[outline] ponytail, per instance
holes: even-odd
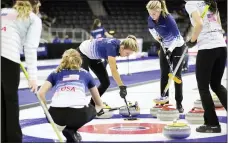
[[[204,0],[205,3],[210,6],[209,9],[212,13],[216,13],[217,11],[217,5],[216,0]]]
[[[28,18],[30,14],[30,12],[34,12],[36,14],[38,13],[40,4],[39,0],[16,0],[16,2],[13,7],[18,13],[18,14],[17,18],[24,19]]]
[[[163,17],[166,17],[169,13],[166,5],[165,0],[159,0],[159,1],[161,4],[162,13]]]
[[[29,15],[32,10],[32,6],[29,1],[16,1],[15,5],[13,7],[18,13],[18,14],[17,18],[21,19],[25,19],[29,17]]]

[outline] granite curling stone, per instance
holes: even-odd
[[[212,98],[215,106],[215,108],[219,108],[223,107],[223,106],[218,98],[215,93],[212,95]]]
[[[193,108],[192,110],[188,112],[185,116],[185,119],[189,122],[187,123],[194,124],[203,124],[204,122],[204,110],[202,109]]]
[[[191,133],[191,129],[189,125],[188,127],[188,125],[184,123],[175,122],[171,124],[167,124],[163,129],[163,135],[168,138],[175,139],[183,139],[189,137]]]
[[[223,106],[218,98],[214,93],[212,96],[212,99],[214,103],[215,108],[219,108],[223,107]],[[194,103],[194,107],[203,109],[202,102],[200,99],[196,100]]]
[[[134,107],[130,101],[128,104],[130,112],[132,117],[138,116],[140,113],[140,109],[138,103],[139,102],[135,102],[135,103]],[[129,115],[127,107],[122,107],[124,108],[120,108],[119,113],[121,115],[124,117],[129,117]]]
[[[179,111],[175,108],[171,107],[171,105],[165,105],[161,108],[163,109],[158,110],[157,114],[157,118],[160,120],[165,121],[172,121],[179,118]]]
[[[150,109],[150,113],[153,117],[157,117],[157,114],[158,110],[162,109],[163,106],[159,105],[158,105],[154,106],[154,107]]]
[[[203,109],[202,103],[200,99],[197,99],[194,103],[194,107],[199,109]]]

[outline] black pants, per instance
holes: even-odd
[[[227,110],[227,91],[225,87],[221,85],[222,76],[223,76],[226,63],[227,55],[227,48],[225,47],[220,47],[222,48],[217,48],[205,50],[199,50],[197,55],[196,64],[196,77],[198,85],[198,87],[201,99],[204,110],[205,110],[204,115],[205,124],[208,125],[214,126],[215,125],[219,125],[219,123],[218,119],[216,115],[215,108],[209,89],[209,85],[214,93],[217,95],[220,101],[226,110]]]
[[[169,72],[170,74],[170,68],[167,61],[166,57],[165,57],[163,49],[161,47],[160,53],[160,57],[159,55],[160,60],[161,78],[161,82],[160,84],[161,96],[168,82],[169,77],[168,76]],[[182,47],[177,47],[174,49],[170,58],[170,60],[173,66],[173,72],[184,50],[185,46],[184,44]],[[181,103],[183,99],[182,90],[182,88],[183,80],[181,84],[179,84],[175,83],[175,99],[177,103],[177,104],[181,104]],[[176,75],[179,79],[181,79],[182,67],[183,63],[181,63],[180,67],[179,67],[177,72]],[[166,96],[169,96],[169,91],[167,91]]]
[[[18,90],[20,78],[20,65],[3,57],[1,57],[1,85],[1,142],[20,143],[22,142],[22,133],[21,128],[19,122],[19,113],[18,94]]]
[[[108,60],[106,58],[103,63],[105,68],[106,68],[108,64]]]
[[[93,71],[99,80],[100,81],[100,85],[99,85],[98,89],[100,96],[102,96],[106,90],[107,90],[110,85],[110,82],[108,74],[106,68],[104,66],[103,62],[100,60],[89,59],[87,56],[80,52],[80,51],[78,48],[79,53],[80,53],[83,60],[82,67],[84,69],[88,71],[89,71],[89,68]],[[95,105],[93,100],[91,100],[91,104],[94,105]]]
[[[183,62],[183,68],[188,68],[189,54],[186,52]]]
[[[89,122],[93,119],[94,119],[96,115],[96,111],[94,107],[95,106],[89,105],[89,107],[79,108],[80,109],[72,108],[64,108],[50,107],[49,110],[50,114],[52,117],[54,122],[59,125],[62,126],[66,126],[65,130],[66,129],[76,131],[84,125]]]

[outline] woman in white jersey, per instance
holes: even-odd
[[[46,103],[45,96],[48,91],[54,86],[54,93],[50,107],[49,111],[55,123],[61,126],[67,126],[63,130],[63,134],[66,138],[68,142],[81,142],[81,137],[77,130],[85,124],[93,119],[96,115],[96,111],[93,105],[89,104],[91,99],[91,96],[86,96],[86,89],[89,89],[90,92],[95,103],[95,106],[98,111],[102,110],[103,104],[100,97],[99,93],[94,80],[90,73],[85,70],[80,68],[82,63],[82,60],[79,53],[74,49],[70,49],[65,51],[62,58],[61,62],[57,69],[49,75],[47,79],[38,92],[42,99],[44,103]]]
[[[198,52],[196,62],[196,77],[198,85],[199,92],[204,110],[204,124],[196,129],[197,132],[208,133],[221,133],[221,128],[218,119],[216,115],[215,108],[210,92],[209,88],[209,84],[212,90],[218,97],[223,106],[227,111],[227,91],[225,87],[221,84],[221,80],[223,76],[226,63],[227,55],[226,43],[223,38],[222,30],[219,13],[218,11],[216,2],[213,0],[206,0],[202,1],[187,1],[186,5],[186,9],[190,17],[192,25],[194,26],[194,29],[191,38],[187,43],[190,48],[197,44]],[[209,5],[209,11],[206,10],[206,5]],[[204,17],[202,16],[204,12],[206,12]]]
[[[29,75],[29,86],[34,92],[37,87],[37,49],[39,44],[42,27],[41,19],[37,15],[39,11],[40,2],[37,0],[21,0],[15,2],[14,8],[5,8],[1,10],[1,65],[1,88],[2,102],[1,106],[2,126],[2,142],[22,142],[22,136],[21,129],[19,123],[19,117],[18,94],[18,89],[20,78],[20,53],[24,46],[24,51],[26,64]]]

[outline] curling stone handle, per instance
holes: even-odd
[[[127,98],[123,98],[125,102],[129,115],[130,118],[131,116],[130,110],[126,99]]]

